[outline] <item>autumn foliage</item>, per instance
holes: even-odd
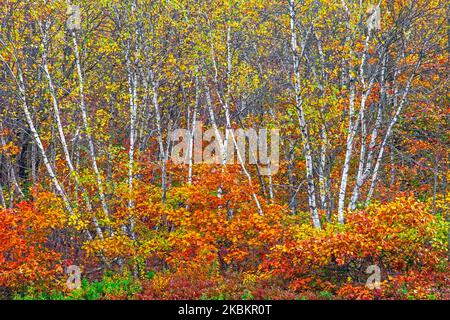
[[[81,298],[87,294],[67,291],[63,267],[73,263],[82,265],[84,270],[94,269],[106,259],[113,271],[133,275],[140,285],[130,292],[124,289],[97,296],[107,298],[170,299],[226,299],[292,299],[296,298],[321,299],[334,297],[338,299],[401,299],[405,298],[434,299],[448,298],[447,236],[448,225],[442,214],[432,215],[429,202],[416,201],[411,197],[401,197],[385,204],[375,203],[365,209],[349,213],[345,226],[326,221],[320,231],[302,220],[308,220],[308,214],[290,215],[287,207],[263,201],[265,215],[261,216],[254,210],[249,194],[237,187],[240,177],[239,171],[233,169],[210,176],[216,168],[202,168],[193,185],[174,187],[168,195],[166,204],[162,205],[158,200],[159,194],[152,195],[151,187],[143,186],[142,194],[151,197],[136,197],[136,232],[134,240],[118,232],[102,240],[93,239],[81,242],[80,233],[61,208],[61,202],[53,195],[45,192],[37,193],[33,204],[22,202],[13,210],[8,209],[1,212],[1,258],[1,287],[12,292],[27,292],[31,286],[34,292],[64,292],[67,298]],[[365,271],[368,265],[379,265],[382,271],[380,288],[371,290],[366,285],[367,275]],[[70,244],[57,238],[59,233],[71,233]],[[220,182],[223,189],[222,198],[217,198],[214,191]],[[95,281],[100,273],[90,275],[90,281]],[[117,259],[121,259],[123,265],[117,265]]]
[[[58,236],[58,232],[64,228],[67,219],[61,207],[61,202],[52,194],[42,192],[37,201],[33,203],[21,202],[13,209],[0,210],[0,262],[1,266],[0,273],[0,287],[23,290],[28,286],[35,286],[41,290],[52,288],[63,273],[62,254],[54,240]],[[49,245],[52,241],[54,245]]]
[[[35,1],[0,1],[0,299],[449,299],[449,148],[448,5],[442,0],[399,1],[295,0],[124,0]]]

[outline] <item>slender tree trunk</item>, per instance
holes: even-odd
[[[378,173],[380,168],[384,153],[385,148],[388,140],[392,132],[394,126],[397,122],[406,101],[407,96],[409,93],[413,79],[420,63],[420,59],[416,64],[415,69],[409,79],[406,86],[400,102],[397,107],[395,111],[394,115],[389,124],[387,129],[383,140],[381,144],[377,159],[375,165],[372,176],[371,183],[367,196],[366,200],[366,204],[369,203],[373,195],[374,190],[377,182],[378,177]]]
[[[129,163],[128,178],[129,192],[130,196],[128,204],[128,208],[132,208],[134,205],[134,201],[132,200],[133,188],[133,174],[134,158],[136,138],[136,129],[137,105],[137,74],[133,72],[130,59],[130,53],[127,49],[126,58],[126,62],[128,75],[129,95],[130,120],[129,151]]]
[[[109,212],[104,191],[103,186],[102,180],[100,172],[98,168],[95,149],[91,129],[89,123],[87,109],[85,104],[84,93],[84,83],[79,52],[76,35],[74,31],[72,31],[72,35],[74,48],[75,60],[77,71],[79,84],[80,106],[83,122],[84,128],[86,132],[86,136],[88,141],[89,151],[92,162],[92,166],[96,177],[97,185],[101,202],[105,215],[109,218]]]
[[[358,119],[353,122],[354,110],[354,105],[356,88],[355,79],[350,75],[351,88],[350,96],[349,119],[349,124],[345,157],[339,192],[338,207],[338,222],[342,225],[345,221],[344,210],[350,166],[353,152],[354,140],[359,128],[360,123],[361,125],[362,136],[361,141],[361,155],[363,159],[365,156],[365,140],[366,136],[365,113],[365,106],[373,85],[377,71],[374,71],[374,73],[369,81],[369,84],[366,83],[364,68],[368,59],[369,43],[371,36],[371,32],[369,30],[365,40],[365,44],[364,49],[359,67],[359,79],[362,85],[362,92],[360,106],[358,115]],[[353,49],[351,49],[351,53],[353,53]]]
[[[5,157],[6,165],[6,169],[9,173],[12,186],[11,192],[12,191],[16,190],[20,197],[23,198],[24,194],[21,187],[17,180],[16,175],[15,169],[10,157],[6,156]],[[6,146],[6,142],[3,136],[3,135],[0,134],[0,144],[1,148]],[[3,132],[3,126],[1,122],[0,123],[0,132]]]
[[[327,207],[327,189],[326,189],[328,177],[326,174],[326,160],[328,149],[328,141],[326,132],[326,128],[323,124],[320,131],[321,138],[320,157],[319,170],[318,171],[319,179],[320,204],[322,210],[325,210]]]
[[[304,148],[306,167],[306,174],[308,193],[308,201],[313,223],[315,228],[321,228],[321,225],[316,203],[315,186],[313,174],[313,163],[311,147],[310,146],[308,129],[303,109],[303,102],[301,94],[301,80],[299,67],[300,61],[297,44],[296,20],[295,1],[293,0],[289,0],[290,27],[291,29],[291,45],[293,60],[294,78],[294,83],[296,106],[298,119],[300,126]]]
[[[357,202],[359,198],[360,193],[360,189],[370,175],[372,169],[373,163],[373,156],[379,129],[381,125],[384,106],[386,98],[386,69],[387,53],[385,53],[383,59],[381,73],[381,79],[380,98],[381,100],[378,104],[377,114],[375,122],[373,129],[371,133],[371,138],[368,149],[367,159],[365,159],[365,139],[362,138],[361,145],[360,159],[357,176],[356,182],[353,191],[349,206],[349,210],[355,210]]]
[[[7,208],[7,207],[3,191],[3,187],[1,183],[0,184],[0,205],[1,205],[0,209],[3,208]]]
[[[22,107],[33,138],[37,146],[40,151],[43,161],[51,180],[57,192],[63,200],[66,208],[71,215],[73,212],[72,208],[64,190],[59,181],[54,171],[46,154],[45,149],[38,133],[33,122],[31,114],[29,110],[28,105],[26,99],[26,94],[24,80],[19,65],[18,69],[19,85],[19,89],[21,96]]]
[[[60,111],[59,106],[54,87],[52,78],[48,68],[47,57],[47,50],[48,40],[46,32],[46,26],[44,25],[42,30],[44,51],[43,56],[43,67],[48,84],[51,97],[52,101],[53,111],[59,136],[60,141],[62,145],[65,158],[67,164],[69,168],[70,173],[74,180],[75,184],[75,191],[80,187],[85,201],[86,202],[86,206],[89,212],[93,212],[88,194],[84,187],[82,187],[79,181],[78,173],[75,168],[72,161],[64,132],[62,123],[60,115]],[[101,229],[98,223],[96,216],[94,215],[92,220],[98,236],[99,238],[103,239],[103,234]]]
[[[191,128],[192,127],[189,141],[188,162],[188,185],[192,185],[192,172],[193,168],[194,148],[194,140],[195,136],[194,136],[197,123],[197,111],[199,104],[200,94],[198,77],[195,77],[195,103],[193,111]],[[188,113],[188,117],[190,116]]]
[[[162,202],[165,203],[167,190],[167,181],[166,162],[168,158],[165,151],[163,140],[163,135],[161,121],[161,113],[158,98],[158,82],[154,73],[153,70],[150,70],[150,79],[153,102],[156,118],[157,131],[158,137],[157,137],[159,148],[160,159],[162,160],[161,178],[162,196]]]

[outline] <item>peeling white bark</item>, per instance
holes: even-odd
[[[298,119],[302,135],[302,140],[304,145],[304,149],[306,165],[306,174],[308,193],[308,201],[313,223],[315,228],[321,228],[321,225],[318,213],[316,202],[315,187],[313,173],[313,164],[312,153],[309,141],[309,136],[308,129],[302,105],[303,101],[301,95],[301,89],[300,82],[301,80],[299,67],[300,59],[298,54],[297,35],[295,23],[296,17],[295,4],[295,0],[289,0],[290,27],[291,29],[291,45],[293,61],[294,77],[294,83],[296,106]]]

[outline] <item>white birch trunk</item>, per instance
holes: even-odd
[[[168,155],[164,147],[163,139],[163,135],[161,123],[161,113],[158,98],[158,82],[156,78],[153,70],[149,71],[151,87],[152,95],[152,100],[155,111],[157,130],[157,137],[159,148],[160,157],[162,162],[161,178],[162,190],[162,202],[165,202],[167,187],[166,167],[166,163],[168,158]]]
[[[298,119],[300,126],[304,148],[306,167],[306,175],[308,191],[308,200],[313,222],[315,228],[321,228],[321,225],[318,213],[316,202],[315,188],[313,174],[313,163],[312,154],[309,142],[309,135],[302,105],[303,103],[301,95],[299,63],[300,63],[298,53],[297,40],[297,36],[295,24],[296,17],[295,6],[295,0],[289,0],[290,27],[291,29],[291,46],[293,58],[293,66],[295,79],[294,82],[295,96]]]
[[[366,204],[369,203],[373,195],[374,190],[378,179],[378,174],[381,164],[387,142],[392,132],[394,126],[398,120],[399,115],[400,115],[406,101],[407,96],[409,93],[413,79],[420,63],[420,59],[416,65],[414,70],[408,81],[403,94],[401,100],[396,109],[394,115],[389,124],[381,145],[373,172],[372,176],[371,183],[367,196],[366,200]]]
[[[40,152],[45,166],[52,182],[57,192],[63,200],[66,208],[69,213],[73,214],[72,208],[63,188],[60,183],[50,163],[39,135],[36,129],[29,110],[26,99],[26,94],[23,76],[19,66],[18,76],[19,78],[19,90],[21,95],[22,105],[23,110],[29,127],[33,138]]]
[[[130,53],[127,48],[126,58],[126,62],[128,75],[129,95],[130,120],[129,153],[128,152],[129,159],[128,177],[129,195],[128,208],[130,209],[134,206],[134,202],[132,198],[133,192],[133,181],[134,173],[133,175],[134,158],[136,138],[136,131],[137,105],[137,75],[133,71],[131,65],[130,57]]]
[[[43,54],[43,66],[45,73],[46,78],[48,82],[50,94],[52,99],[53,110],[59,136],[63,149],[63,151],[67,165],[68,165],[70,173],[73,178],[77,189],[79,185],[80,186],[88,211],[92,213],[93,212],[89,197],[85,188],[81,186],[79,181],[78,174],[72,162],[69,150],[65,136],[61,119],[60,115],[59,106],[51,75],[48,68],[47,59],[47,36],[44,30],[42,30],[43,36],[44,53]],[[98,223],[97,219],[94,215],[92,220],[98,236],[99,238],[103,239],[103,233]]]
[[[78,46],[75,32],[72,30],[72,35],[74,48],[75,60],[77,71],[79,83],[80,107],[82,114],[83,123],[87,138],[92,165],[96,178],[97,185],[102,206],[104,212],[107,217],[109,217],[109,212],[104,191],[103,186],[102,180],[100,172],[98,168],[95,150],[94,143],[91,130],[89,123],[87,109],[85,104],[84,95],[84,82],[83,78],[80,58]]]
[[[191,127],[192,127],[189,141],[188,162],[188,185],[192,185],[192,181],[193,161],[194,147],[195,130],[197,123],[197,108],[198,110],[200,96],[199,95],[199,88],[198,77],[196,77],[195,80],[195,91],[196,89],[195,96],[195,103],[192,118],[192,122]]]
[[[362,125],[362,147],[361,154],[365,156],[365,144],[364,140],[366,135],[365,130],[365,105],[375,79],[374,74],[368,85],[366,83],[364,73],[364,67],[367,59],[370,37],[370,31],[366,37],[364,50],[359,67],[359,78],[362,84],[362,93],[358,117],[354,124],[352,119],[354,115],[354,103],[356,87],[352,74],[350,76],[351,88],[349,114],[349,126],[348,130],[346,150],[340,186],[338,204],[338,222],[343,225],[345,221],[344,209],[345,205],[346,193],[349,175],[350,165],[352,157],[354,141],[360,122]],[[352,48],[350,52],[353,52]]]
[[[349,210],[355,210],[357,202],[359,198],[360,193],[360,189],[365,182],[369,176],[371,172],[373,163],[373,156],[379,129],[381,125],[382,119],[382,114],[386,89],[385,86],[386,69],[387,53],[386,53],[383,59],[381,73],[381,81],[380,96],[382,101],[378,102],[378,107],[377,114],[375,122],[373,129],[371,133],[371,138],[368,149],[367,160],[366,158],[364,162],[365,152],[365,141],[362,141],[360,160],[358,171],[357,178],[353,191],[349,206]]]

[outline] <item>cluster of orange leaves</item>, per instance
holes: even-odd
[[[48,243],[54,232],[64,226],[66,217],[60,200],[52,193],[43,192],[34,203],[22,202],[16,205],[14,209],[8,209],[0,210],[0,287],[19,288],[28,285],[45,287],[54,285],[56,279],[63,271],[61,263],[61,254],[55,250],[49,247]]]
[[[316,230],[304,225],[293,225],[287,228],[287,238],[282,244],[272,248],[270,258],[263,263],[265,269],[293,280],[291,286],[295,290],[326,289],[331,291],[336,290],[338,296],[361,299],[379,297],[376,290],[371,290],[365,286],[368,275],[364,272],[369,265],[380,266],[382,279],[388,282],[401,281],[398,275],[418,272],[424,277],[442,272],[448,275],[447,256],[447,235],[448,225],[443,219],[439,219],[431,213],[426,203],[418,202],[410,197],[408,198],[399,198],[387,204],[374,204],[360,212],[348,213],[346,225],[325,224],[323,230]],[[333,284],[322,279],[333,279]],[[448,284],[448,278],[440,279]],[[390,287],[386,284],[385,289]]]

